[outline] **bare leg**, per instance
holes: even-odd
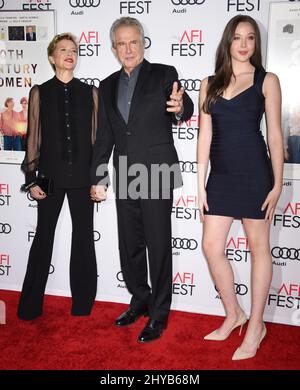
[[[263,220],[245,219],[243,221],[244,227],[249,243],[251,254],[251,302],[252,300],[250,317],[247,331],[240,349],[243,351],[255,354],[263,331],[263,315],[267,297],[272,279],[272,260],[270,252],[269,238],[270,228],[270,223]]]
[[[225,251],[226,241],[233,219],[232,217],[206,215],[204,220],[203,241],[203,250],[207,259],[210,271],[221,297],[226,313],[226,317],[221,327],[216,332],[220,335],[226,335],[233,327],[237,322],[243,313],[237,300],[234,287],[234,275],[229,261],[225,255]]]

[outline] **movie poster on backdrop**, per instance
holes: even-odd
[[[55,34],[55,11],[32,11],[28,12],[24,11],[1,11],[0,18],[0,87],[1,91],[0,100],[0,163],[11,163],[18,164],[23,160],[27,129],[28,98],[30,89],[33,85],[42,83],[46,79],[51,77],[53,73],[47,57],[47,46],[49,42]]]
[[[294,2],[287,2],[283,3],[270,3],[269,31],[267,65],[267,70],[276,73],[280,79],[282,91],[282,126],[284,134],[284,155],[285,161],[284,178],[289,179],[300,180],[300,76],[300,3]]]

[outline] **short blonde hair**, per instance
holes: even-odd
[[[48,58],[53,55],[57,45],[57,43],[63,40],[67,40],[72,41],[75,45],[78,50],[78,43],[76,38],[73,34],[66,32],[68,33],[64,33],[58,34],[55,36],[54,37],[49,44],[47,50]],[[51,63],[50,63],[54,71],[56,70],[55,65]]]

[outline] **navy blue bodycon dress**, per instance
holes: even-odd
[[[238,218],[264,219],[266,211],[262,212],[261,207],[274,182],[271,162],[267,152],[267,147],[260,129],[260,122],[265,109],[265,101],[262,91],[262,86],[266,73],[263,69],[256,69],[254,73],[254,80],[253,85],[231,99],[220,97],[211,105],[210,110],[212,121],[212,139],[210,151],[210,157],[211,169],[206,188],[209,211],[204,214],[213,215],[227,216]]]

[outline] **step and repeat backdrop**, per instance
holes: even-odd
[[[199,129],[198,96],[201,81],[204,77],[213,73],[216,48],[227,21],[236,14],[248,14],[258,21],[262,33],[264,62],[269,70],[279,74],[285,84],[290,73],[292,78],[287,94],[283,83],[284,107],[285,112],[283,123],[287,146],[289,137],[300,122],[299,107],[289,104],[297,94],[290,93],[291,85],[299,86],[300,54],[300,1],[238,0],[157,0],[135,1],[103,0],[0,0],[0,116],[5,119],[9,110],[16,122],[22,150],[26,133],[27,97],[31,86],[49,79],[53,73],[47,61],[46,47],[54,33],[73,32],[79,39],[79,60],[75,76],[87,83],[99,86],[100,81],[120,67],[112,52],[109,37],[109,30],[113,21],[122,16],[137,17],[144,25],[146,37],[145,57],[150,61],[171,64],[177,68],[181,82],[195,103],[195,112],[191,119],[173,128],[173,136],[180,157],[185,186],[176,191],[172,213],[173,233],[173,309],[198,313],[224,315],[222,303],[210,275],[201,248],[202,227],[198,215],[196,162],[196,146]],[[274,273],[265,311],[265,320],[300,326],[300,248],[299,244],[300,210],[300,187],[299,162],[287,160],[283,190],[272,224],[271,233],[271,245]],[[2,128],[0,163],[0,289],[20,290],[25,273],[29,249],[35,234],[37,203],[27,195],[18,191],[24,179],[19,166],[25,153],[19,150],[6,150]],[[120,268],[118,253],[117,226],[114,196],[110,188],[107,202],[95,205],[94,234],[98,265],[98,300],[128,303],[129,297]],[[226,254],[234,270],[236,293],[243,309],[249,313],[251,292],[250,280],[251,252],[240,221],[234,221],[227,241]],[[61,213],[56,232],[55,242],[46,293],[69,296],[69,260],[71,237],[71,222],[68,208],[65,204]],[[292,59],[293,70],[288,63],[282,63],[283,57],[276,49],[286,51]],[[267,32],[272,24],[272,36]],[[298,116],[290,118],[295,111]]]

